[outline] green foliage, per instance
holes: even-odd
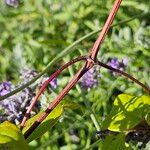
[[[121,133],[117,134],[119,135],[115,135],[107,136],[104,142],[101,142],[100,145],[101,150],[131,150],[131,149],[128,144],[125,143],[125,135]]]
[[[108,130],[112,133],[111,134],[107,134],[105,140],[100,142],[99,146],[100,146],[102,150],[118,150],[122,149],[127,150],[132,150],[132,148],[130,144],[128,143],[126,143],[128,133],[135,131],[139,131],[137,130],[142,128],[144,132],[144,128],[146,132],[150,127],[147,126],[148,123],[149,125],[149,119],[150,101],[150,97],[148,96],[133,96],[126,94],[121,94],[117,96],[117,97],[114,101],[112,110],[110,113],[103,122],[103,129],[110,129]]]
[[[50,1],[36,0],[21,0],[21,3],[18,8],[9,7],[4,4],[4,0],[0,0],[0,32],[1,36],[0,41],[0,81],[11,80],[13,83],[18,84],[20,70],[25,67],[34,69],[40,72],[50,63],[50,68],[46,69],[49,75],[62,64],[70,59],[82,54],[85,55],[92,46],[98,34],[96,34],[81,42],[74,47],[68,50],[68,46],[85,35],[102,27],[111,8],[114,0],[103,0],[99,1],[87,0],[56,0]],[[107,63],[108,58],[116,57],[120,60],[125,57],[129,57],[129,62],[126,71],[145,84],[150,88],[150,72],[149,68],[150,60],[149,58],[150,54],[150,39],[149,10],[150,6],[148,0],[127,0],[122,2],[121,6],[115,18],[114,23],[117,23],[126,19],[145,13],[142,17],[136,17],[133,21],[116,26],[110,30],[104,42],[97,57],[105,63]],[[63,114],[63,120],[55,125],[52,130],[47,131],[40,139],[32,141],[29,145],[30,149],[50,150],[67,149],[84,149],[90,147],[96,140],[95,133],[96,129],[90,117],[90,115],[87,110],[83,114],[76,111],[65,111]],[[90,106],[89,106],[96,115],[97,121],[101,124],[105,116],[110,114],[114,100],[118,94],[123,93],[131,94],[137,96],[146,94],[142,89],[131,82],[120,76],[112,76],[109,72],[102,68],[100,70],[100,75],[99,84],[97,88],[92,89],[85,94],[86,99],[82,98],[82,94],[77,92],[76,88],[72,89],[69,93],[67,98],[71,101],[75,101],[83,108],[88,110],[84,103],[85,100],[89,102]],[[119,127],[120,119],[126,122],[126,119],[121,117],[127,114],[118,111],[117,118],[120,117],[118,122],[113,122],[112,127],[116,129],[117,131],[134,126],[138,121],[137,119],[145,118],[148,124],[150,125],[150,114],[148,110],[143,111],[142,106],[138,109],[134,109],[135,106],[139,105],[140,102],[133,105],[129,105],[130,115],[134,113],[135,117],[131,116],[127,118],[127,121],[131,120],[128,124],[124,122]],[[71,73],[65,73],[59,76],[58,82],[60,86],[54,92],[58,93],[63,89],[65,84],[69,81],[70,78],[81,66],[73,66]],[[108,139],[106,144],[112,145],[107,142],[108,141],[113,141],[112,138],[123,141],[124,135],[121,134],[116,137],[107,137]],[[121,104],[116,101],[115,108],[124,105],[124,101]],[[69,55],[69,59],[66,61],[66,55]],[[147,106],[149,108],[147,104],[142,104],[143,107]],[[53,120],[52,125],[57,120]],[[73,135],[69,133],[73,130]],[[73,140],[78,138],[78,142]],[[61,109],[57,113],[61,113]],[[141,115],[137,116],[139,112]],[[59,62],[56,63],[58,58]],[[107,127],[110,125],[108,122]]]
[[[150,111],[149,111],[146,116],[146,118],[145,118],[149,126],[150,126]]]
[[[149,118],[148,115],[148,113],[150,109],[150,97],[146,96],[143,96],[137,97],[125,94],[121,94],[115,99],[113,109],[111,113],[108,116],[104,122],[103,126],[105,127],[103,128],[107,128],[112,131],[116,131],[121,132],[126,131],[129,129],[131,129],[140,123],[141,121],[146,119],[146,117]]]
[[[27,150],[27,145],[26,140],[25,140],[23,135],[20,130],[17,126],[7,121],[6,121],[1,124],[0,125],[0,150],[8,149],[9,150],[20,150],[20,147],[23,150]]]
[[[102,1],[98,2],[90,0],[86,1],[85,0],[77,1],[74,0],[69,2],[65,0],[61,1],[56,0],[52,2],[50,1],[22,1],[21,5],[17,9],[11,8],[5,5],[3,0],[0,3],[0,14],[1,12],[0,21],[1,25],[0,26],[1,37],[3,37],[0,41],[2,47],[0,50],[0,63],[2,67],[0,71],[1,81],[8,78],[13,79],[17,79],[18,75],[16,69],[19,73],[20,68],[25,66],[28,67],[32,67],[38,70],[43,70],[48,63],[59,53],[70,44],[77,39],[90,32],[99,28],[104,24],[107,15],[109,11],[112,6],[113,2],[112,0],[108,2]],[[147,21],[145,20],[146,16],[139,19],[135,19],[133,23],[129,23],[126,25],[119,26],[114,28],[112,34],[108,37],[112,37],[112,41],[105,41],[106,45],[101,49],[111,50],[112,54],[114,50],[120,49],[124,50],[125,48],[129,49],[125,51],[130,52],[130,49],[134,47],[134,51],[135,53],[136,47],[143,51],[147,54],[147,50],[145,50],[149,45],[147,40],[143,40],[149,35],[145,27],[141,23],[142,21],[144,25]],[[117,15],[114,24],[121,20],[127,19],[132,16],[148,11],[147,1],[142,1],[142,7],[138,8],[140,2],[140,7],[141,5],[141,1],[130,0],[126,2],[123,1],[122,6],[119,11]],[[86,41],[82,44],[78,45],[78,49],[82,49],[83,53],[87,53],[87,49],[91,48],[92,43],[95,39],[96,35],[94,38],[92,36],[90,41]],[[131,47],[128,48],[126,45],[130,42]],[[53,66],[49,72],[51,72],[55,69]],[[135,37],[131,32],[136,32]],[[77,55],[77,52],[73,54]],[[16,63],[19,61],[19,65]],[[5,59],[7,56],[7,60]]]
[[[28,143],[35,139],[36,139],[42,136],[45,132],[50,130],[56,123],[60,117],[63,113],[65,108],[74,109],[79,109],[81,110],[79,105],[72,102],[70,102],[66,100],[65,100],[59,104],[44,120],[35,130],[27,139],[27,141]],[[41,112],[39,113],[33,117],[29,119],[26,123],[24,128],[23,129],[23,134],[27,131],[34,122],[43,112]]]

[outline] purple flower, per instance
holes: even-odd
[[[15,7],[15,8],[19,6],[19,0],[5,0],[6,4],[10,6]]]
[[[6,81],[0,84],[0,96],[2,96],[10,92],[12,87],[12,86],[11,82],[8,82]]]
[[[127,65],[129,60],[128,59],[126,56],[124,59],[123,57],[122,63],[126,66]]]
[[[99,69],[95,67],[91,68],[90,70],[86,72],[82,78],[81,83],[82,88],[86,89],[90,89],[97,86],[98,85],[98,81],[99,73],[98,71]]]
[[[55,78],[49,83],[51,87],[51,88],[56,89],[58,85],[57,83],[57,79]],[[39,88],[41,88],[44,82],[50,78],[46,76],[45,76],[43,77],[42,78],[42,79],[39,85]]]
[[[46,77],[42,77],[42,80],[38,81],[40,82],[36,88],[37,83],[36,83],[33,85],[24,89],[20,92],[2,101],[0,101],[0,122],[2,122],[6,120],[10,121],[14,123],[19,124],[23,117],[27,109],[31,103],[32,98],[35,96],[35,91],[48,79],[47,75]],[[22,81],[20,84],[21,85],[29,81],[37,75],[37,72],[32,70],[26,70],[28,69],[24,70],[23,69],[21,77]],[[8,93],[12,90],[14,89],[14,87],[11,82],[2,82],[4,83],[0,84],[0,96],[4,95]],[[41,109],[42,105],[42,103],[46,102],[47,98],[43,98],[44,94],[43,94],[41,98],[42,101],[38,101],[33,109],[31,113],[31,116],[35,114]],[[55,78],[49,83],[53,89],[57,88],[57,79]]]
[[[125,70],[126,65],[127,67],[128,62],[128,58],[126,57],[124,58],[123,58],[121,62],[116,58],[112,58],[108,60],[108,65],[116,69],[123,70],[121,71]],[[111,71],[109,72],[113,73],[113,71]]]
[[[21,72],[21,76],[20,77],[22,81],[22,83],[26,83],[30,81],[32,79],[37,76],[38,72],[34,70],[27,69],[23,69]]]
[[[50,83],[51,87],[54,89],[56,89],[58,85],[57,83],[57,79],[55,77]]]
[[[0,101],[0,110],[4,113],[1,113],[1,117],[0,122],[5,121],[3,120],[8,120],[12,122],[17,124],[22,120],[23,116],[23,113],[24,115],[26,111],[31,102],[32,98],[36,95],[35,94],[31,89],[32,88],[27,88],[25,89],[21,92],[8,98],[3,101]],[[40,102],[38,101],[34,109],[33,108],[32,114],[34,114],[38,111],[40,110]]]
[[[27,83],[28,82],[36,76],[37,76],[38,72],[34,70],[27,69],[23,69],[21,73],[21,78],[23,81],[23,83]],[[50,83],[51,87],[54,89],[56,89],[58,85],[57,83],[57,79],[55,77]],[[39,89],[41,87],[44,82],[48,79],[48,76],[43,76],[39,84]]]
[[[108,65],[116,69],[119,69],[119,64],[120,66],[118,59],[117,58],[113,58],[108,61]]]
[[[23,117],[23,113],[24,115],[26,111],[28,106],[30,105],[32,99],[35,95],[35,94],[32,89],[28,87],[29,88],[26,88],[21,92],[14,95],[2,101],[0,101],[0,122],[2,122],[6,120],[10,121],[14,123],[19,124]],[[13,85],[9,82],[3,82],[0,86],[1,88],[2,94],[5,88],[7,90],[10,92],[10,90]],[[32,113],[36,114],[35,113],[40,110],[40,102],[38,101]]]

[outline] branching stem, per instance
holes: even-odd
[[[28,137],[40,124],[52,111],[60,102],[65,96],[72,88],[84,74],[85,73],[90,69],[86,68],[87,63],[87,61],[85,65],[82,69],[81,68],[78,72],[73,78],[61,92],[54,101],[50,103],[48,107],[45,111],[45,112],[41,114],[41,115],[31,126],[24,134],[24,137],[27,138],[28,138]]]
[[[60,73],[71,65],[77,62],[82,60],[86,60],[87,58],[87,56],[81,56],[79,57],[74,59],[70,61],[62,66],[55,72],[45,81],[37,94],[33,99],[30,105],[27,110],[25,115],[22,121],[20,127],[21,125],[21,130],[25,124],[26,121],[30,115],[30,113],[35,105],[35,104],[40,96],[44,91],[45,89],[52,80],[57,77]]]
[[[93,48],[92,49],[90,52],[88,59],[87,59],[85,64],[83,68],[78,71],[78,72],[73,78],[61,92],[53,102],[51,103],[50,104],[43,114],[35,121],[25,133],[24,136],[26,139],[31,134],[50,113],[59,103],[72,88],[78,81],[88,70],[94,66],[95,62],[97,59],[97,55],[99,48],[105,37],[110,27],[112,22],[113,22],[116,12],[117,14],[117,10],[118,10],[122,0],[116,0],[112,9],[104,26],[100,35],[94,44]]]
[[[70,53],[73,48],[78,44],[82,42],[84,40],[101,31],[103,29],[99,29],[94,31],[93,31],[87,34],[74,42],[66,48],[58,55],[50,62],[44,70],[35,77],[28,82],[23,85],[19,87],[7,94],[2,96],[0,96],[0,101],[1,101],[19,92],[32,84],[43,75],[48,71],[50,67],[52,67],[53,64],[59,60],[60,60],[61,57],[66,55]],[[134,19],[139,18],[145,15],[147,15],[147,13],[143,13],[139,15],[136,15],[130,18],[119,22],[115,24],[111,25],[111,27],[115,27],[116,26],[127,23],[134,20]]]
[[[142,87],[150,96],[150,89],[142,83],[136,79],[132,76],[125,72],[120,70],[107,65],[99,61],[97,61],[97,64],[105,68],[117,73],[122,75],[133,81],[135,83]]]
[[[93,60],[96,60],[97,59],[97,55],[99,50],[99,48],[103,41],[111,25],[118,10],[122,1],[123,0],[116,0],[112,9],[107,19],[103,28],[102,29],[101,33],[94,44],[93,47],[90,52],[90,55]]]
[[[73,87],[86,72],[96,64],[113,71],[121,74],[130,79],[139,85],[149,94],[150,94],[150,90],[143,84],[131,76],[124,72],[106,65],[99,61],[97,61],[97,56],[99,48],[101,45],[111,25],[118,10],[120,6],[122,0],[116,0],[113,7],[105,24],[100,35],[94,44],[92,49],[91,49],[89,53],[89,57],[81,56],[82,59],[80,60],[77,57],[77,61],[85,60],[86,60],[86,63],[85,63],[83,68],[80,69],[72,79],[66,86],[58,95],[55,100],[51,102],[48,107],[41,115],[30,127],[25,133],[23,137],[28,138],[32,133],[40,124],[52,111],[61,101],[65,96]],[[43,85],[39,92],[33,101],[32,105],[27,113],[25,120],[26,122],[26,120],[28,116],[28,112],[29,112],[32,110],[33,106],[39,97],[43,92],[50,81],[59,74],[61,73],[61,71],[68,67],[71,63],[70,61],[67,67],[66,63],[64,66],[66,66],[61,68],[58,72],[53,74]],[[23,128],[25,122],[23,120],[22,125]],[[74,63],[76,62],[72,62],[72,64]]]

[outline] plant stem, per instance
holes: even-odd
[[[85,105],[90,115],[90,117],[97,131],[100,131],[100,126],[97,118],[95,112],[93,112],[93,111],[88,100],[85,95],[87,94],[83,93],[82,92],[82,96],[84,100]],[[81,93],[80,92],[80,94],[81,94]]]
[[[98,145],[100,141],[103,141],[100,139],[98,140],[91,145],[87,148],[84,150],[90,150],[97,146]]]
[[[97,61],[97,64],[103,67],[112,71],[120,74],[126,77],[134,82],[140,86],[150,95],[150,89],[142,83],[130,75],[125,72],[120,70],[107,65],[99,61]]]
[[[45,112],[41,114],[41,115],[31,126],[25,133],[24,136],[25,138],[29,138],[28,137],[40,124],[50,113],[60,102],[64,97],[72,88],[77,82],[84,74],[85,73],[90,69],[86,67],[88,66],[87,65],[89,64],[87,61],[83,68],[79,70],[75,76],[73,78],[61,92],[54,101],[50,103],[48,107],[45,111]]]
[[[81,42],[86,39],[101,31],[103,29],[99,29],[94,31],[93,31],[87,34],[74,42],[66,48],[51,61],[44,70],[31,80],[25,84],[19,87],[7,94],[3,96],[0,96],[0,101],[1,101],[19,92],[32,84],[43,75],[49,70],[49,68],[53,66],[57,61],[61,60],[62,57],[69,54],[69,53],[73,51],[73,47],[74,47]],[[143,14],[133,16],[133,17],[120,22],[110,26],[113,27],[123,24],[127,23],[134,20],[135,19],[143,16],[147,14],[145,13],[141,13]]]
[[[81,95],[85,105],[86,106],[89,113],[91,119],[97,131],[100,131],[100,126],[97,118],[95,113],[92,109],[88,100],[85,95],[86,95],[86,92],[85,94],[77,83],[76,86],[75,86],[79,94]],[[71,65],[69,69],[70,75],[72,78],[74,75],[73,69]]]
[[[25,133],[24,136],[25,138],[29,138],[28,137],[40,124],[50,113],[60,102],[65,96],[72,88],[78,81],[88,70],[94,66],[95,62],[97,59],[97,55],[99,47],[103,40],[107,32],[110,27],[111,24],[118,9],[122,0],[116,0],[116,1],[110,14],[104,26],[100,35],[96,41],[93,47],[89,57],[87,59],[85,64],[83,68],[78,71],[78,72],[73,78],[66,86],[57,97],[53,102],[49,104],[48,108],[46,109],[44,113],[42,113],[40,117],[35,121]]]
[[[97,61],[97,56],[98,50],[100,46],[103,41],[106,34],[107,34],[109,27],[110,29],[111,24],[114,19],[115,15],[116,14],[118,9],[120,5],[122,0],[116,0],[112,10],[104,26],[100,35],[96,41],[92,49],[88,58],[86,58],[86,62],[83,68],[79,70],[75,76],[73,78],[66,86],[56,98],[52,103],[50,103],[48,107],[40,116],[30,127],[25,133],[24,136],[26,138],[28,138],[32,133],[40,124],[52,111],[60,102],[65,96],[73,87],[84,74],[91,68],[96,64],[100,65],[101,66],[119,73],[127,77],[141,86],[149,93],[150,93],[149,89],[144,85],[134,78],[126,73],[117,69],[111,67],[102,63],[99,61]],[[62,55],[66,52],[64,51]]]
[[[36,102],[40,96],[44,91],[45,89],[51,81],[59,75],[63,70],[67,68],[71,65],[77,62],[82,60],[86,60],[87,58],[87,56],[81,56],[79,57],[74,59],[70,61],[62,66],[57,70],[45,81],[37,94],[33,99],[31,102],[30,106],[29,106],[23,119],[20,126],[21,126],[21,130],[25,124],[26,121],[30,115],[30,113],[35,105]]]
[[[90,57],[94,60],[98,59],[97,58],[97,56],[99,49],[99,48],[103,41],[112,23],[119,8],[122,1],[123,0],[116,0],[110,13],[109,14],[109,15],[106,22],[105,23],[104,27],[103,27],[101,32],[99,36],[93,46],[93,47],[90,52]]]
[[[92,110],[92,113],[90,115],[92,121],[96,129],[96,131],[100,131],[100,126],[97,120],[96,116],[93,112]]]

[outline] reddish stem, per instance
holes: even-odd
[[[94,44],[92,49],[90,51],[90,57],[94,60],[98,59],[97,58],[97,56],[99,48],[103,41],[111,25],[118,10],[122,1],[123,0],[116,0],[112,9],[103,28],[98,38]]]
[[[70,61],[62,66],[55,72],[45,81],[37,94],[33,99],[30,105],[27,110],[25,115],[20,125],[21,126],[21,130],[25,124],[26,121],[29,117],[30,113],[32,110],[35,104],[39,97],[44,91],[45,89],[51,81],[55,78],[65,69],[71,65],[77,62],[82,60],[86,60],[87,58],[87,56],[81,56],[79,57],[74,59]]]
[[[136,83],[140,86],[150,95],[150,89],[144,85],[144,84],[140,82],[136,79],[130,75],[125,72],[120,70],[107,65],[99,61],[97,61],[97,64],[107,69],[112,70],[112,71],[120,74],[126,77]]]
[[[98,51],[99,48],[108,30],[109,29],[112,22],[119,7],[122,0],[116,0],[116,1],[105,24],[99,37],[96,41],[90,53],[90,55],[89,59],[87,59],[85,66],[81,69],[80,70],[73,78],[68,84],[61,92],[58,96],[49,106],[46,110],[31,126],[26,132],[25,135],[24,133],[25,138],[29,138],[28,137],[39,125],[48,115],[59,103],[64,97],[72,88],[83,75],[95,64]]]
[[[78,72],[73,78],[61,92],[54,101],[50,103],[48,107],[40,116],[31,126],[24,134],[24,137],[27,138],[28,138],[28,137],[40,124],[50,113],[60,102],[65,96],[72,88],[83,75],[89,70],[92,66],[87,65],[89,64],[88,62],[90,61],[87,61],[84,67],[78,71]]]

